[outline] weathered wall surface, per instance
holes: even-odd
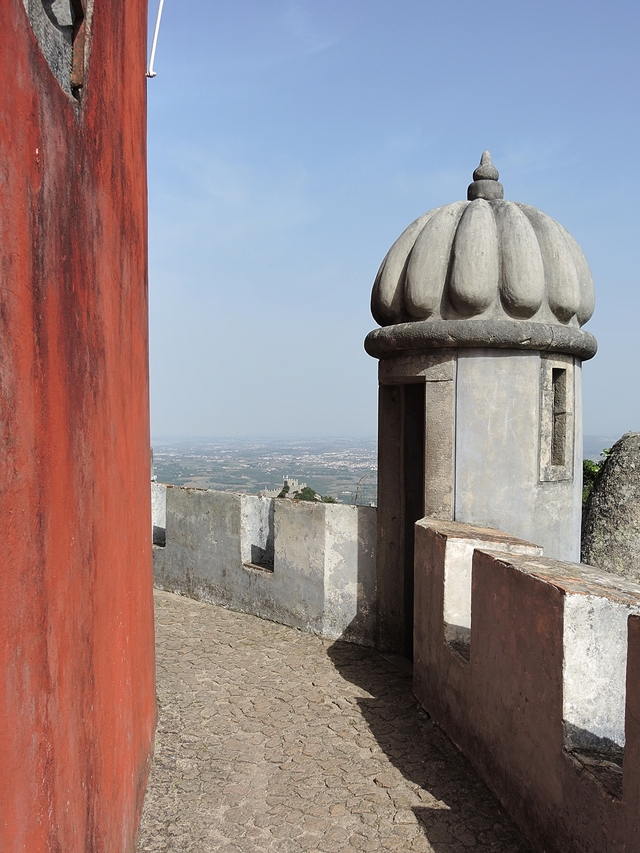
[[[164,523],[166,547],[154,547],[154,577],[157,587],[256,615],[332,639],[341,638],[365,645],[374,645],[376,617],[376,508],[261,498],[255,496],[152,484],[156,531]],[[255,555],[266,558],[260,568]]]
[[[523,544],[500,532],[424,519],[416,524],[416,608],[414,658],[414,692],[421,703],[466,755],[539,851],[546,853],[616,853],[640,850],[640,766],[637,759],[640,747],[637,711],[640,700],[638,662],[640,655],[640,586],[584,565],[505,553]],[[481,541],[473,555],[470,634],[466,650],[449,641],[445,617],[448,553],[461,544]]]
[[[561,475],[540,473],[544,463],[541,452],[544,434],[552,429],[544,423],[547,412],[541,410],[541,382],[546,356],[534,351],[460,350],[457,367],[455,519],[460,522],[501,529],[541,545],[547,555],[556,559],[580,560],[582,436],[581,369],[570,357],[555,355],[553,363],[567,368],[570,380],[571,423],[567,441],[568,463]]]
[[[3,556],[0,568],[3,602],[0,629],[0,849],[4,852],[123,853],[133,851],[148,769],[155,719],[154,661],[150,524],[147,347],[145,106],[146,3],[120,0],[95,4],[82,98],[79,103],[61,88],[42,53],[21,0],[0,0],[0,481],[0,521],[3,533]]]
[[[640,582],[640,433],[627,433],[614,445],[597,478],[587,504],[583,525],[582,559],[608,572]]]

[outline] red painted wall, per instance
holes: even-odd
[[[146,3],[142,0],[95,0],[84,89],[79,107],[64,93],[50,71],[29,24],[22,0],[0,0],[0,603],[0,849],[2,853],[52,851],[59,853],[133,852],[153,738],[155,706],[149,475],[145,122]]]
[[[502,532],[425,518],[416,524],[415,598],[413,687],[417,700],[462,751],[540,853],[640,853],[640,617],[629,616],[624,761],[621,798],[612,795],[564,749],[563,712],[564,603],[565,594],[597,595],[627,603],[629,593],[621,590],[614,575],[608,589],[605,574],[592,567],[590,582],[574,564],[537,557],[526,557],[476,550],[473,558],[470,645],[468,662],[451,649],[445,639],[443,612],[447,538],[517,543]]]

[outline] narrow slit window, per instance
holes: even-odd
[[[540,413],[539,476],[541,482],[554,482],[564,480],[572,480],[574,475],[574,447],[575,443],[574,428],[575,423],[574,412],[575,401],[574,386],[575,371],[572,359],[558,355],[551,358],[545,355],[541,359],[540,388]]]
[[[552,435],[551,460],[553,466],[564,466],[566,462],[567,434],[567,371],[563,368],[552,368],[552,399],[553,403],[552,422]]]

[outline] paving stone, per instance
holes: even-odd
[[[331,643],[277,624],[163,592],[156,592],[157,678],[159,718],[154,759],[141,824],[138,853],[302,853],[346,853],[400,850],[427,853],[491,852],[532,853],[529,846],[464,759],[416,703],[408,676],[374,651],[339,642]]]

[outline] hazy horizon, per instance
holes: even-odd
[[[300,443],[330,443],[377,442],[377,435],[343,435],[339,436],[325,435],[290,435],[270,436],[264,435],[208,436],[204,435],[196,436],[184,435],[180,436],[151,436],[151,447],[175,444],[189,444],[193,445],[217,443],[242,444],[250,443],[270,445]],[[598,456],[603,450],[619,440],[625,433],[617,435],[599,435],[583,434],[583,451],[585,458],[592,456]]]

